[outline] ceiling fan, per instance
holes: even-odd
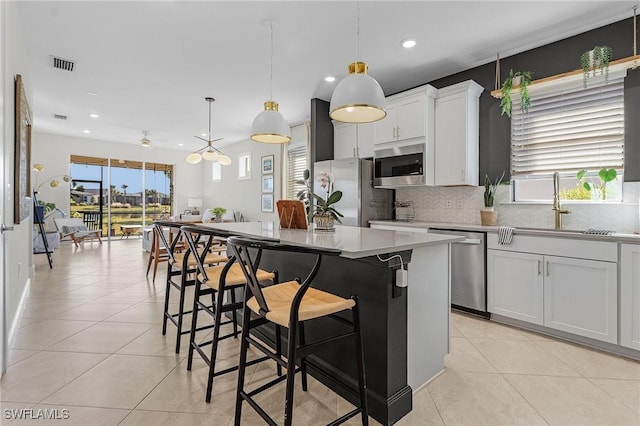
[[[142,130],[144,131],[141,132],[143,133],[143,137],[140,142],[142,147],[147,148],[151,148],[151,142],[149,138],[148,137],[148,133],[150,132]]]

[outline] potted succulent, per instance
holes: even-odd
[[[591,76],[595,76],[597,70],[600,70],[600,74],[605,76],[604,77],[605,84],[608,83],[609,65],[612,58],[612,49],[607,46],[595,46],[593,49],[582,53],[580,60],[581,67],[583,71],[583,84],[585,89],[587,86],[587,79]]]
[[[598,171],[598,182],[589,181],[588,171],[584,169],[579,171],[576,176],[578,180],[586,190],[591,191],[591,199],[596,199],[606,200],[607,193],[606,192],[606,184],[616,179],[617,175],[617,171],[613,168],[609,169],[603,168]]]
[[[484,203],[485,209],[480,211],[481,215],[481,221],[482,225],[486,225],[493,226],[497,224],[497,213],[494,209],[494,201],[496,192],[499,185],[501,184],[505,174],[504,170],[502,175],[492,183],[488,175],[485,175],[484,190]]]
[[[222,222],[222,218],[225,213],[227,212],[226,208],[220,207],[215,207],[211,209],[210,208],[210,212],[214,217],[214,222],[218,222],[218,223]]]
[[[528,89],[528,85],[532,82],[532,73],[529,71],[520,72],[520,71],[514,73],[512,69],[511,69],[501,88],[501,102],[500,104],[502,112],[501,116],[505,114],[511,118],[512,106],[511,92],[514,87],[518,87],[520,95],[520,107],[524,113],[528,112],[531,105],[531,101]]]

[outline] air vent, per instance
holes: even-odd
[[[68,71],[73,72],[75,65],[75,61],[73,61],[59,57],[51,56],[52,60],[52,66],[55,68]]]
[[[63,120],[67,120],[68,117],[65,115],[57,114],[53,114],[53,118],[56,119]]]

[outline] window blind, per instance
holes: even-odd
[[[511,160],[512,176],[521,178],[550,176],[556,171],[567,174],[573,174],[582,169],[594,171],[604,167],[622,171],[624,162],[624,127],[623,78],[610,79],[607,85],[602,82],[594,84],[590,78],[587,89],[574,85],[558,88],[551,93],[531,94],[532,104],[527,114],[520,110],[519,96],[514,96],[511,123]]]
[[[297,199],[296,195],[301,190],[306,188],[304,184],[297,183],[298,181],[302,181],[304,178],[304,172],[307,168],[307,152],[306,145],[297,145],[299,146],[290,147],[287,151],[288,178],[287,183],[287,199]]]

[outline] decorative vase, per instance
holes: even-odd
[[[335,232],[334,224],[335,220],[333,216],[329,214],[316,214],[313,219],[315,226],[315,230],[318,232]]]
[[[495,226],[497,223],[497,212],[493,210],[493,207],[489,207],[484,210],[480,210],[481,218],[481,224],[487,226]]]

